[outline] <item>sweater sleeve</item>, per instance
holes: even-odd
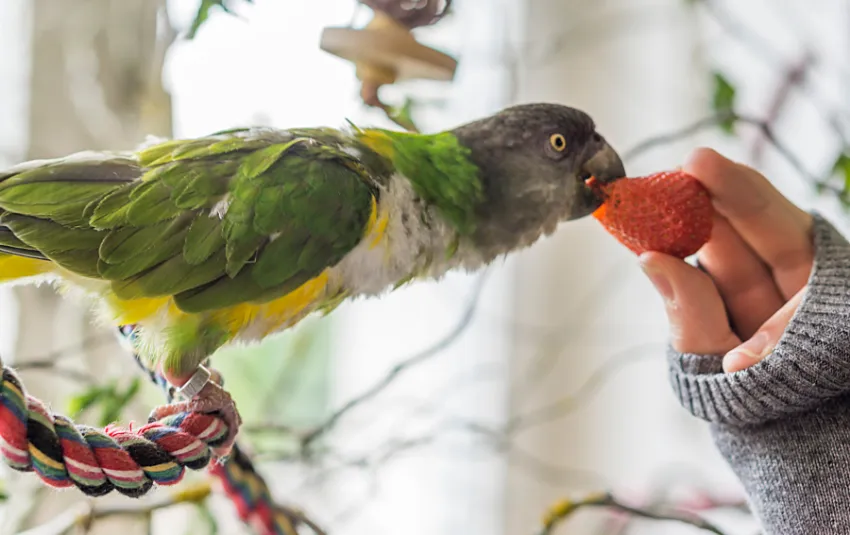
[[[751,368],[730,374],[722,372],[722,355],[681,354],[670,349],[668,353],[669,375],[675,394],[685,409],[710,423],[715,443],[744,486],[753,509],[761,522],[765,535],[818,535],[850,533],[850,245],[833,226],[818,214],[814,214],[814,265],[802,302],[772,354]]]

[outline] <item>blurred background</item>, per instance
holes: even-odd
[[[552,502],[605,489],[635,507],[675,509],[711,518],[728,535],[757,533],[738,483],[713,446],[706,426],[680,409],[667,382],[664,355],[667,332],[663,307],[632,255],[590,218],[563,226],[557,234],[479,274],[452,274],[438,283],[418,283],[378,299],[347,303],[327,318],[312,318],[258,346],[223,349],[214,359],[246,420],[240,441],[267,482],[274,502],[302,510],[323,531],[332,535],[536,534]],[[693,147],[706,145],[759,168],[798,205],[823,212],[845,231],[850,161],[845,135],[850,119],[850,4],[839,0],[456,0],[440,22],[413,31],[418,41],[459,60],[454,82],[410,81],[385,88],[382,98],[397,105],[409,98],[411,116],[422,131],[438,131],[518,103],[549,100],[585,109],[622,156],[631,177],[681,165]],[[187,137],[239,126],[344,126],[345,122],[397,128],[382,112],[361,103],[354,65],[318,48],[324,27],[366,24],[372,13],[354,0],[231,0],[228,13],[212,8],[192,40],[185,36],[209,0],[2,0],[0,9],[0,166],[88,149],[132,149],[149,135]],[[93,323],[87,311],[48,288],[0,288],[0,355],[19,371],[30,393],[83,424],[144,421],[163,394],[143,378],[110,329]],[[138,502],[114,495],[90,501],[75,491],[47,491],[37,477],[0,466],[0,535],[101,534],[253,533],[220,492],[194,502],[172,498],[179,489],[159,489]],[[607,509],[579,510],[556,534],[696,534],[700,529],[682,523],[636,519]],[[309,453],[297,436],[317,428],[323,432]],[[204,472],[187,474],[184,486],[208,480]],[[117,510],[115,515],[91,516],[89,507]]]

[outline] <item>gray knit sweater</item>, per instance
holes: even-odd
[[[751,504],[761,523],[765,534],[798,535],[850,534],[850,245],[832,225],[814,213],[815,260],[806,295],[776,348],[766,359],[749,369],[730,374],[722,372],[720,356],[669,353],[670,381],[683,406],[694,415],[709,421],[716,444],[744,485]]]

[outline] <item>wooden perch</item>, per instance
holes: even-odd
[[[364,29],[356,29],[348,27],[330,27],[324,29],[320,43],[321,50],[355,63],[357,77],[362,83],[361,96],[367,105],[387,109],[377,96],[379,87],[408,79],[424,79],[442,81],[450,81],[454,78],[457,62],[453,57],[417,42],[409,29],[383,12],[377,10],[372,20]]]

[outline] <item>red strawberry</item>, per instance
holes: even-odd
[[[625,178],[603,185],[590,181],[590,185],[596,188],[605,199],[604,204],[592,215],[619,241],[636,254],[648,251],[656,251],[683,258],[695,253],[706,243],[711,235],[714,209],[707,191],[703,185],[693,177],[681,171],[659,173],[639,178]]]

